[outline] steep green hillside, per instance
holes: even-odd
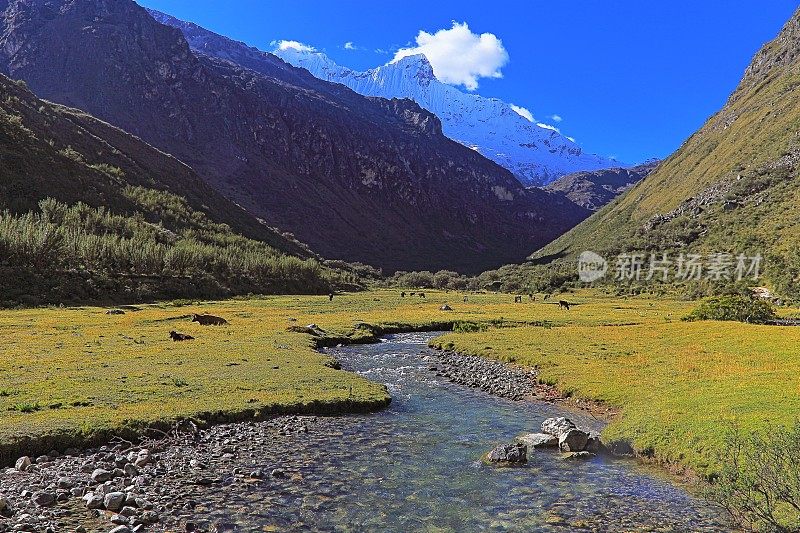
[[[336,274],[320,265],[305,246],[267,226],[210,188],[188,166],[118,129],[83,113],[37,99],[25,86],[0,75],[0,237],[0,305],[109,300],[135,301],[153,298],[219,296],[252,292],[321,292],[329,290]]]
[[[646,178],[621,197],[574,229],[534,254],[537,260],[573,258],[584,250],[594,250],[608,255],[626,251],[678,251],[706,253],[762,254],[767,283],[780,292],[797,295],[797,277],[800,272],[800,240],[797,235],[800,212],[800,181],[796,172],[800,154],[800,11],[788,22],[777,38],[757,53],[738,87],[721,111],[716,114],[675,153]]]

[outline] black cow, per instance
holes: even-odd
[[[190,336],[190,335],[177,332],[173,330],[174,331],[170,331],[170,336],[172,340],[176,342],[179,341],[194,340],[194,337]]]

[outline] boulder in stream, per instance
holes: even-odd
[[[559,438],[565,433],[571,430],[577,429],[577,426],[569,419],[565,417],[558,417],[556,418],[547,418],[542,424],[541,428],[543,433],[549,434]]]
[[[520,442],[516,442],[508,444],[502,444],[496,447],[485,456],[485,460],[490,463],[507,464],[505,465],[525,464],[527,461],[527,445]]]
[[[529,433],[517,437],[517,440],[525,444],[531,448],[554,448],[558,446],[558,438],[553,435],[545,433]]]
[[[559,449],[563,452],[579,452],[584,451],[588,442],[589,436],[586,432],[578,429],[572,429],[564,433],[563,432],[559,438]]]

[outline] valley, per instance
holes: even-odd
[[[718,106],[732,88],[722,51],[688,90],[682,73],[728,36],[728,28],[670,34],[670,42],[629,40],[639,25],[660,32],[650,18],[624,13],[625,31],[593,34],[598,16],[611,25],[613,7],[560,13],[569,24],[531,25],[531,14],[484,19],[509,30],[508,40],[447,14],[452,26],[433,30],[425,9],[394,13],[391,24],[360,24],[382,16],[365,3],[356,14],[353,5],[260,5],[233,8],[175,7],[174,17],[161,0],[0,0],[0,533],[223,531],[800,531],[800,242],[797,237],[800,85],[800,10],[764,45],[753,16],[736,34],[753,57],[733,92],[713,116],[678,108],[696,95]],[[661,9],[657,18],[678,26],[699,21]],[[346,12],[366,38],[344,36]],[[588,146],[603,146],[595,155],[567,134],[574,127]],[[544,48],[532,29],[559,33]],[[678,44],[706,42],[681,58]],[[598,118],[611,110],[619,114],[619,125]],[[575,37],[587,12],[592,24]],[[622,55],[625,68],[605,68]],[[579,84],[558,83],[584,72]]]

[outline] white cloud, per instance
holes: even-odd
[[[576,142],[575,138],[574,137],[566,136],[567,139],[574,143]]]
[[[476,34],[471,31],[466,23],[453,22],[452,28],[439,30],[433,34],[421,30],[416,38],[416,46],[398,49],[392,62],[396,62],[404,57],[423,53],[432,65],[434,73],[441,82],[457,85],[462,85],[471,91],[478,88],[478,80],[485,77],[492,78],[502,78],[501,68],[508,62],[509,57],[500,39],[490,33]]]
[[[281,50],[290,50],[288,49],[296,50],[302,52],[313,52],[317,50],[314,47],[297,41],[291,40],[281,40],[279,41],[272,41],[271,45],[275,46],[276,49]]]
[[[560,131],[557,127],[544,123],[540,122],[536,125],[542,128],[552,130],[556,132],[560,133]]]
[[[536,122],[531,112],[527,108],[513,104],[510,104],[510,107],[518,114],[526,119],[531,122]]]
[[[549,118],[555,122],[558,123],[562,121],[563,119],[560,115],[556,114],[554,114],[549,117]]]
[[[346,50],[356,50],[357,48],[352,41],[347,41],[349,42],[344,43],[343,48]]]

